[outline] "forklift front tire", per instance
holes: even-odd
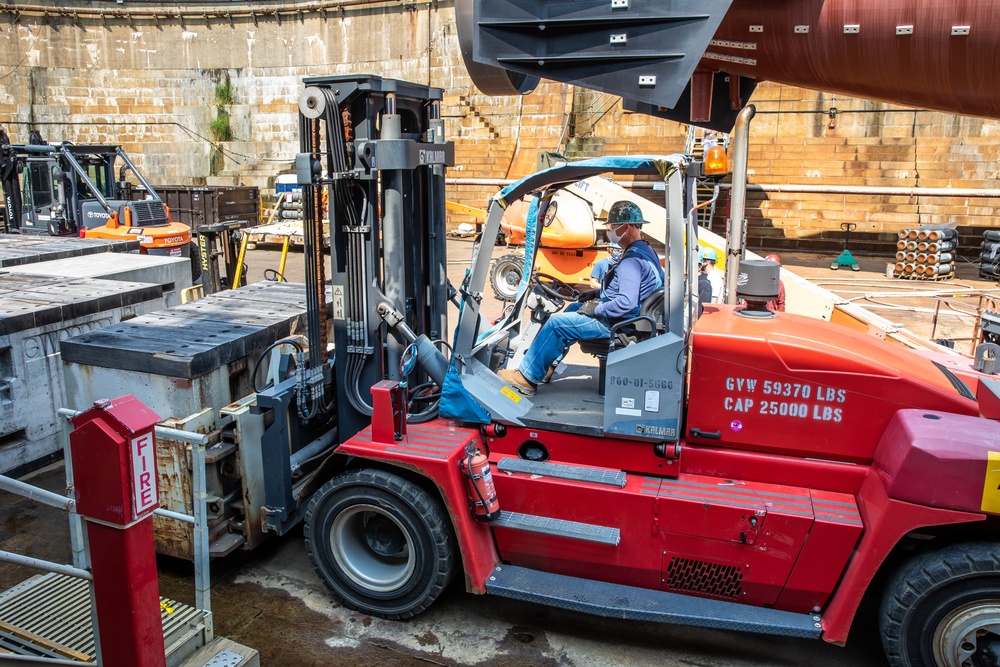
[[[889,664],[895,667],[978,667],[1000,665],[1000,543],[977,542],[951,545],[917,556],[899,568],[890,579],[882,599],[880,621],[882,641]]]
[[[447,586],[457,568],[454,542],[447,514],[439,502],[423,489],[402,477],[385,471],[364,469],[347,472],[327,482],[313,497],[306,514],[304,531],[307,550],[317,572],[341,603],[357,611],[393,620],[410,618],[424,611]]]

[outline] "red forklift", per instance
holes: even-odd
[[[730,289],[743,305],[711,304],[696,318],[697,187],[703,166],[689,155],[609,157],[563,164],[519,180],[494,196],[464,279],[453,287],[447,281],[444,173],[455,152],[443,133],[440,89],[370,76],[310,77],[299,102],[301,134],[296,176],[303,189],[306,338],[280,339],[265,323],[204,341],[201,313],[163,337],[160,317],[144,322],[157,337],[119,326],[88,343],[88,334],[61,342],[64,362],[74,346],[106,347],[129,337],[142,341],[142,368],[240,358],[240,350],[262,351],[248,377],[267,367],[268,387],[225,398],[255,414],[251,427],[221,438],[213,469],[213,534],[248,549],[303,522],[309,556],[335,597],[354,610],[393,619],[407,619],[426,609],[456,575],[471,593],[506,596],[597,615],[845,642],[860,601],[867,593],[881,601],[881,634],[890,665],[1000,665],[1000,382],[949,351],[918,351],[842,325],[765,308],[777,290],[777,265],[740,259],[738,244],[729,244]],[[537,272],[537,256],[547,208],[558,191],[584,178],[611,174],[660,178],[666,203],[659,225],[666,280],[634,317],[567,358],[568,368],[527,398],[503,382],[496,371],[513,368],[544,321],[579,297],[572,288]],[[507,205],[528,196],[524,262],[509,310],[496,322],[483,306],[495,240]],[[735,132],[732,150],[745,159],[745,132]],[[242,392],[239,370],[228,376],[229,392]],[[329,191],[328,225],[323,225],[323,189]],[[330,229],[329,261],[323,246],[323,227]]]
[[[734,283],[743,305],[708,305],[697,319],[693,184],[702,166],[688,155],[604,158],[564,164],[524,178],[495,195],[464,281],[454,290],[444,276],[444,169],[452,160],[452,146],[442,137],[438,89],[373,77],[310,78],[300,101],[301,148],[296,169],[304,192],[310,354],[298,354],[298,370],[256,396],[269,425],[262,444],[266,482],[265,523],[277,534],[304,518],[309,557],[335,597],[351,609],[391,619],[407,619],[425,610],[457,575],[469,592],[510,597],[597,615],[845,642],[859,603],[866,592],[881,597],[881,636],[891,665],[1000,665],[1000,383],[963,360],[936,358],[827,321],[766,310],[777,286],[776,265],[744,260]],[[533,270],[546,206],[560,188],[597,174],[660,175],[666,195],[665,246],[665,283],[634,320],[617,324],[609,339],[586,344],[593,363],[574,364],[528,399],[497,377],[530,342],[532,326],[576,299],[575,290]],[[504,208],[527,194],[532,199],[523,272],[512,309],[496,324],[480,313],[493,247]],[[318,203],[322,186],[330,188],[331,263],[323,262]],[[459,307],[454,336],[446,327],[449,302]],[[289,464],[289,447],[301,464],[297,478]]]

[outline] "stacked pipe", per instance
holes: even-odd
[[[301,188],[297,188],[290,191],[279,194],[280,199],[278,207],[277,217],[281,219],[292,220],[299,220],[303,219],[302,208],[302,192]],[[322,199],[322,207],[323,215],[326,215],[328,208],[328,195],[324,188]]]
[[[979,275],[982,278],[996,280],[1000,275],[1000,230],[988,230],[983,233],[984,239],[981,245],[981,249],[978,261]]]
[[[898,277],[933,280],[953,277],[957,258],[956,250],[957,244],[957,229],[905,229],[900,231],[894,268],[894,275]],[[998,234],[998,245],[1000,245],[1000,234]]]
[[[302,188],[297,188],[280,194],[280,201],[277,214],[280,219],[290,219],[299,220],[303,219],[302,204]]]

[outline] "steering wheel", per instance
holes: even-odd
[[[580,293],[576,289],[559,279],[547,274],[538,273],[535,277],[537,284],[541,291],[551,298],[577,302]]]

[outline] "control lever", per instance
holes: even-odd
[[[376,309],[382,319],[406,344],[415,346],[417,363],[420,367],[439,387],[443,386],[449,364],[448,360],[426,335],[418,335],[406,325],[403,313],[393,307],[389,301],[384,301],[377,304]]]

